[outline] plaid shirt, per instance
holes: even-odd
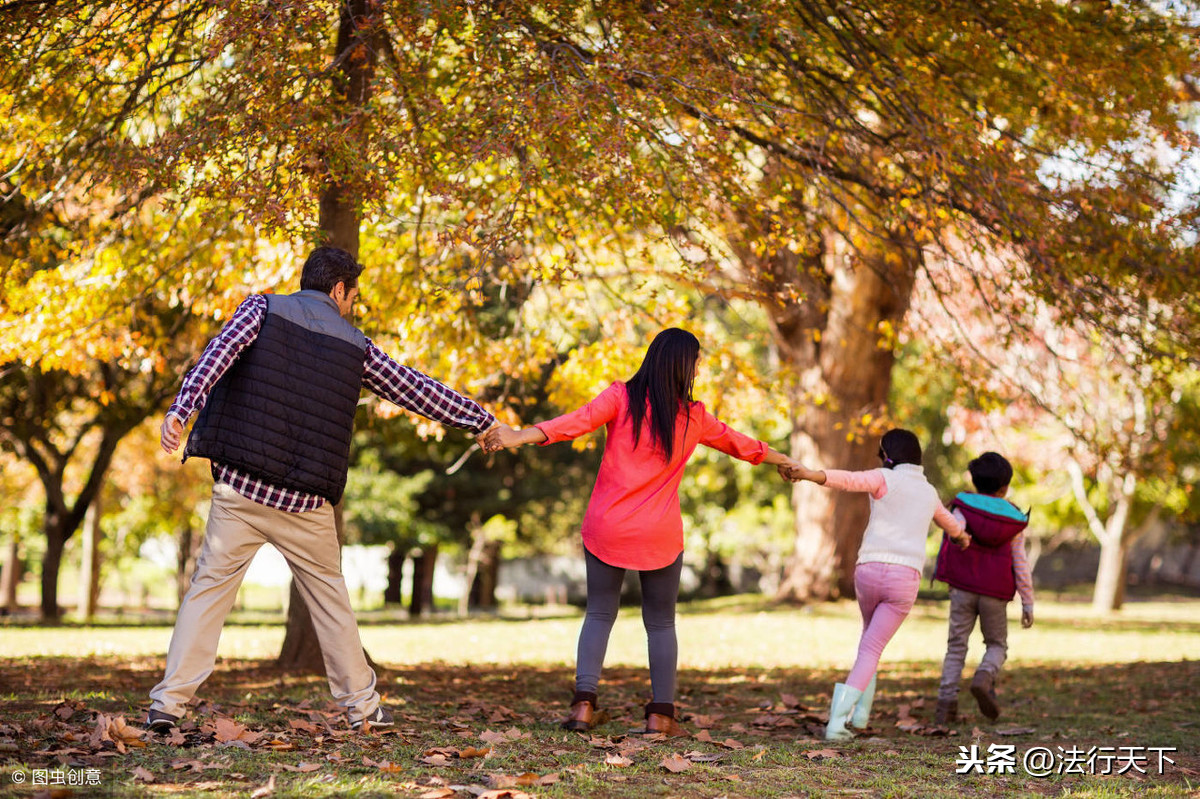
[[[419,371],[400,365],[367,339],[363,384],[367,389],[405,409],[450,426],[478,433],[486,430],[495,423],[495,417],[476,403]],[[184,424],[203,407],[212,388],[247,346],[257,337],[268,308],[265,295],[251,295],[241,303],[229,321],[204,350],[197,363],[185,376],[180,391],[167,413]],[[227,483],[241,495],[266,506],[290,512],[303,512],[317,509],[326,501],[319,496],[281,488],[255,478],[230,466],[212,462],[212,473],[215,481]]]

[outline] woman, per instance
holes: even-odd
[[[587,575],[587,609],[578,645],[576,687],[566,728],[584,732],[605,719],[598,711],[597,691],[605,652],[618,609],[621,587],[627,568],[638,571],[643,594],[642,615],[648,637],[652,700],[646,707],[646,733],[686,735],[675,719],[677,649],[675,611],[682,563],[683,537],[678,490],[686,462],[700,443],[749,462],[799,467],[798,463],[760,442],[728,428],[691,397],[700,345],[694,334],[673,327],[659,333],[652,342],[637,373],[627,382],[614,382],[590,402],[575,411],[520,431],[501,425],[483,435],[483,447],[488,451],[534,443],[543,445],[573,439],[605,425],[607,432],[604,454],[582,526]]]

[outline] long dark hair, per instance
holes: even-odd
[[[652,446],[657,445],[669,461],[674,452],[676,420],[683,402],[685,410],[693,401],[692,394],[696,363],[699,353],[699,341],[693,334],[678,328],[668,328],[657,334],[649,346],[639,369],[626,383],[635,449],[638,445],[644,420],[647,416],[647,397],[649,401],[649,436]]]

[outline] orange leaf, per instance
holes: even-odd
[[[673,773],[678,773],[686,770],[692,767],[691,761],[677,754],[668,757],[664,757],[660,764],[660,766]]]

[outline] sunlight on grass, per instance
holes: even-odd
[[[678,622],[681,668],[712,668],[761,665],[785,667],[848,668],[853,658],[861,625],[856,608],[850,601],[797,608],[774,608],[758,599],[736,598],[681,606]],[[1017,665],[1023,660],[1076,663],[1200,659],[1200,602],[1151,602],[1131,604],[1114,616],[1095,616],[1086,605],[1045,601],[1037,606],[1037,623],[1031,630],[1021,630],[1015,604],[1010,606],[1010,663]],[[378,662],[396,666],[434,661],[468,664],[572,664],[582,614],[530,620],[488,618],[454,622],[371,624],[362,627],[363,644]],[[164,655],[172,633],[168,627],[0,628],[0,651],[6,656]],[[944,653],[947,603],[922,600],[888,647],[884,661],[940,661]],[[224,630],[218,654],[223,658],[273,659],[283,639],[282,625],[230,626]],[[637,608],[624,609],[614,629],[606,664],[644,666],[646,643]],[[976,632],[971,656],[977,655],[981,646]]]

